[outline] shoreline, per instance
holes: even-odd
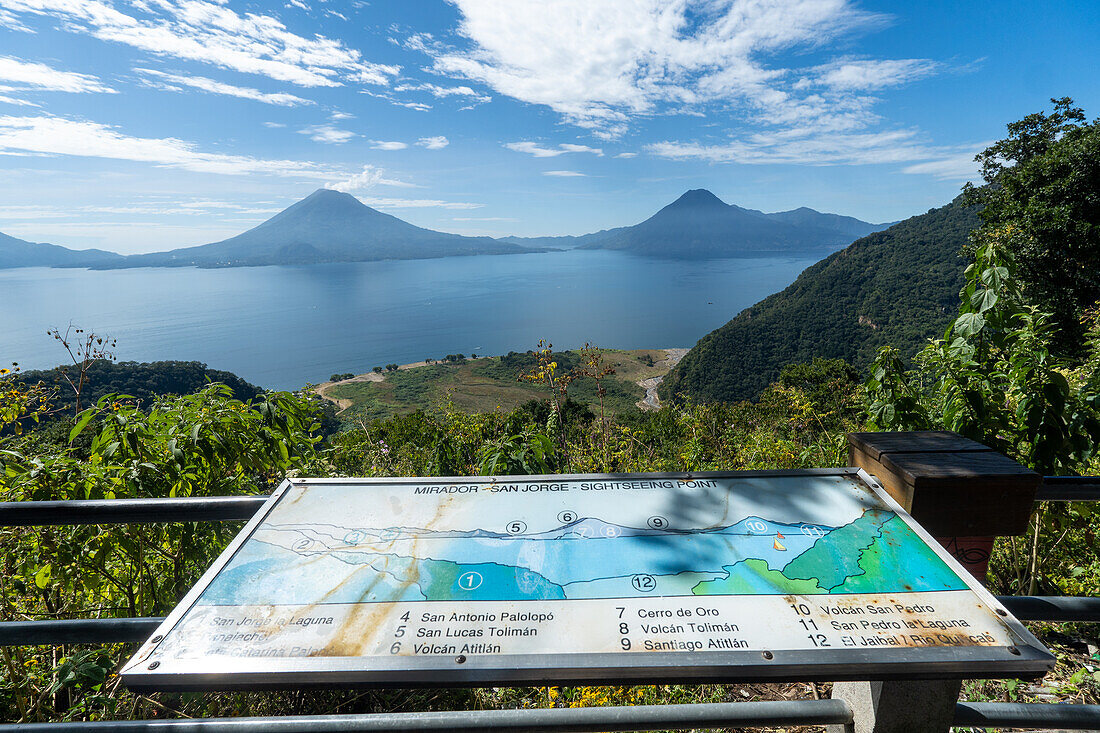
[[[336,405],[338,409],[337,417],[354,404],[352,400],[327,395],[328,391],[335,386],[358,382],[381,382],[385,380],[386,371],[380,372],[369,371],[344,380],[323,382],[315,386],[312,391],[323,399]],[[663,380],[665,375],[661,375],[634,382],[646,390],[644,397],[635,404],[641,411],[653,411],[661,409],[657,388]],[[672,347],[668,348],[656,348],[651,350],[664,352],[664,358],[656,362],[653,366],[666,368],[665,374],[675,366],[690,349],[681,347]],[[431,365],[425,361],[419,361],[397,366],[399,371],[418,368]],[[446,362],[434,361],[430,364],[446,364]],[[638,351],[647,349],[632,349],[626,351]]]

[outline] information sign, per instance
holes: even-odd
[[[283,484],[121,673],[128,687],[145,690],[378,685],[402,686],[616,681],[620,682],[1036,676],[1053,666],[1051,654],[862,471],[839,469],[784,472],[387,479],[293,479]]]

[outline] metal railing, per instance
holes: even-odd
[[[1063,502],[1076,501],[1100,501],[1100,477],[1082,476],[1044,476],[1036,495],[1036,501],[1059,501]]]
[[[802,700],[798,701],[538,709],[214,719],[119,721],[96,723],[0,724],[0,733],[56,733],[99,730],[140,731],[156,730],[249,733],[318,733],[356,731],[491,731],[495,732],[669,730],[771,725],[852,724],[854,712],[843,700]],[[0,527],[146,523],[163,523],[247,520],[265,503],[267,496],[26,502],[0,503]],[[109,618],[0,622],[0,646],[51,645],[85,643],[143,642],[160,624],[164,618]],[[1100,705],[1021,703],[957,703],[953,724],[976,727],[1024,727],[1067,730],[1100,730]],[[998,596],[998,600],[1020,620],[1059,622],[1100,622],[1100,599],[1040,596]],[[1100,501],[1100,477],[1045,477],[1036,501]]]

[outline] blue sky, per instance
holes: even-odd
[[[973,154],[1003,134],[1005,123],[1048,107],[1051,96],[1072,96],[1092,118],[1100,114],[1100,6],[1093,0],[1077,2],[854,2],[845,0],[493,0],[243,3],[190,0],[0,0],[0,231],[22,238],[130,253],[206,243],[235,235],[322,186],[348,191],[373,206],[425,227],[470,234],[578,234],[640,221],[689,188],[707,187],[728,202],[769,211],[805,206],[877,222],[899,219],[947,202],[974,173]]]

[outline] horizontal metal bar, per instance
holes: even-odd
[[[316,733],[432,731],[515,733],[656,730],[678,730],[747,726],[847,724],[854,720],[850,708],[842,700],[807,700],[802,701],[722,703],[538,709],[395,713],[386,714],[130,721],[109,721],[93,723],[48,723],[0,725],[0,733],[62,733],[66,732],[167,730],[172,732],[281,733]]]
[[[1036,501],[1100,501],[1100,477],[1090,476],[1044,476],[1036,494]]]
[[[113,618],[0,622],[0,646],[18,646],[72,644],[82,643],[99,644],[122,642],[142,642],[149,638],[158,626],[165,620],[162,616],[142,618]]]
[[[1029,621],[1071,622],[1100,622],[1100,598],[1082,597],[1035,596],[998,596],[997,598],[1017,619]]]
[[[0,526],[39,526],[212,521],[217,520],[248,520],[267,500],[268,496],[217,496],[207,497],[90,500],[8,502],[0,503]]]
[[[128,618],[84,619],[0,622],[0,646],[81,643],[143,642],[164,621],[163,617],[149,618]],[[997,596],[998,600],[1018,619],[1028,621],[1069,622],[1100,622],[1100,598],[1043,596]]]
[[[1066,730],[1100,730],[1100,705],[1066,704],[999,703],[957,703],[953,722],[956,726],[963,725],[981,727],[1021,727]]]

